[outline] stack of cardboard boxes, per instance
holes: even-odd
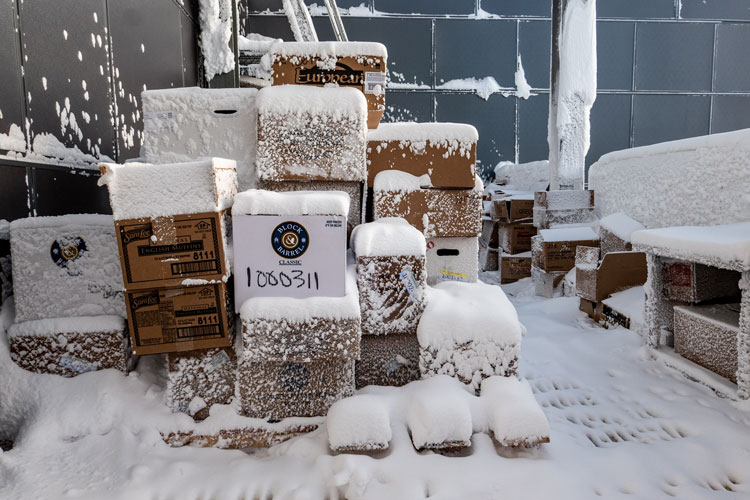
[[[120,278],[116,238],[111,216],[102,215],[67,215],[56,217],[37,217],[17,220],[10,223],[10,246],[14,258],[13,275],[16,316],[15,322],[8,331],[11,358],[22,367],[30,371],[71,376],[98,369],[113,368],[125,371],[129,368],[130,353],[124,317],[123,288]]]
[[[426,266],[428,284],[435,284],[441,281],[453,281],[476,282],[478,274],[478,260],[479,236],[482,231],[482,205],[483,185],[475,170],[477,131],[472,125],[447,123],[404,123],[400,124],[384,124],[368,134],[368,167],[373,189],[374,218],[401,217],[424,234],[427,240]]]
[[[493,194],[491,198],[490,213],[491,219],[496,223],[498,250],[498,266],[501,284],[507,284],[531,276],[531,238],[537,234],[537,229],[532,225],[533,207],[534,202],[532,193],[516,193],[507,191]]]

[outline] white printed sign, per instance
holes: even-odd
[[[365,72],[365,94],[374,94],[379,95],[385,93],[386,81],[386,73],[382,72]]]
[[[235,215],[233,221],[235,308],[237,312],[245,300],[254,297],[289,297],[302,298],[316,296],[341,297],[345,295],[346,251],[346,216],[269,216]]]

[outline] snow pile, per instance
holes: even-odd
[[[449,386],[452,391],[444,391],[446,384],[423,384],[421,390],[416,393],[408,408],[407,424],[410,431],[413,444],[417,450],[428,448],[460,448],[470,446],[473,431],[472,414],[469,405],[454,393],[463,389],[453,386]]]
[[[514,77],[516,88],[516,96],[523,99],[528,99],[532,95],[531,91],[531,87],[528,83],[525,76],[525,71],[522,64],[522,60],[519,54],[517,62],[517,69]]]
[[[232,207],[233,215],[333,215],[346,217],[349,213],[350,201],[349,195],[342,191],[298,191],[280,192],[252,189],[237,194]]]
[[[417,330],[421,349],[420,368],[424,376],[443,374],[454,376],[478,389],[482,379],[494,375],[511,376],[517,372],[521,340],[524,330],[512,305],[501,288],[480,283],[443,282],[428,290],[427,304]]]
[[[189,162],[199,158],[215,157],[236,160],[239,189],[243,190],[256,187],[256,175],[255,170],[257,114],[255,99],[258,91],[254,89],[204,89],[193,87],[185,88],[143,91],[141,95],[144,118],[143,143],[142,152],[147,163],[170,163]]]
[[[325,61],[342,57],[350,57],[360,59],[371,57],[387,58],[387,50],[384,44],[374,42],[282,42],[272,45],[269,52],[272,64],[282,57],[290,60],[294,65],[299,64],[306,59],[318,59]]]
[[[404,193],[409,193],[414,192],[426,187],[430,187],[431,183],[428,173],[421,176],[415,176],[406,172],[395,170],[391,170],[378,173],[374,180],[373,187],[374,191],[400,191]],[[393,202],[398,204],[398,201]]]
[[[546,189],[549,183],[549,160],[538,161],[520,164],[516,164],[509,162],[501,162],[494,168],[495,182],[504,188],[521,191],[537,191]]]
[[[614,293],[608,298],[602,301],[606,306],[630,319],[630,325],[629,329],[635,332],[640,332],[645,326],[644,312],[645,300],[645,292],[643,286],[636,286]]]
[[[368,131],[367,138],[369,143],[399,142],[400,149],[408,148],[413,152],[418,154],[423,153],[427,146],[446,149],[445,156],[452,155],[454,151],[458,151],[460,156],[469,158],[472,146],[478,141],[478,132],[474,126],[462,123],[438,122],[419,123],[413,122],[404,122],[400,123],[384,123],[377,128]],[[379,148],[386,147],[384,144],[374,147]]]
[[[622,212],[617,212],[602,218],[599,222],[600,228],[610,232],[619,238],[626,242],[630,242],[632,233],[646,228],[645,226],[639,222],[631,218],[626,214]]]
[[[11,326],[7,332],[10,339],[20,336],[34,336],[53,337],[73,333],[99,333],[117,335],[121,336],[125,328],[125,321],[123,317],[111,315],[104,315],[100,316],[62,317],[19,322]]]
[[[276,43],[282,42],[282,40],[265,36],[255,33],[246,33],[248,34],[238,36],[238,49],[240,50],[251,51],[257,53],[266,53]]]
[[[713,226],[694,226],[672,227],[637,231],[632,234],[633,245],[648,252],[650,248],[658,248],[660,255],[677,259],[700,262],[722,268],[729,268],[745,271],[750,270],[750,222]]]
[[[259,114],[258,123],[257,168],[259,177],[264,180],[315,180],[364,181],[366,177],[367,102],[364,94],[355,88],[339,87],[317,87],[298,85],[281,85],[264,88],[258,93],[257,104]]]
[[[230,43],[232,35],[232,6],[229,0],[200,0],[199,6],[201,34],[200,42],[204,60],[204,68],[207,81],[212,80],[215,75],[231,72],[235,65],[234,56]]]
[[[99,186],[107,185],[111,204],[115,220],[121,220],[148,217],[154,218],[174,215],[221,211],[230,208],[237,190],[236,162],[232,160],[214,158],[192,162],[157,165],[145,163],[129,163],[122,165],[107,163],[99,165],[102,175],[98,182]]]
[[[16,124],[11,123],[7,134],[0,133],[0,150],[7,150],[13,152],[22,152],[26,151],[26,142],[23,130]]]
[[[16,306],[16,320],[20,322],[48,318],[75,316],[126,315],[118,249],[113,218],[107,215],[82,214],[51,217],[39,217],[15,220],[10,224],[11,248],[13,259],[13,282]]]
[[[750,212],[750,199],[744,186],[750,185],[750,171],[747,167],[747,160],[750,155],[750,129],[658,144],[610,153],[601,157],[589,170],[589,187],[596,191],[597,211],[604,216],[623,211],[649,228],[673,226],[723,224],[748,220]]]
[[[385,406],[380,403],[379,399],[370,395],[357,395],[335,402],[327,414],[326,424],[329,446],[336,451],[371,451],[387,449],[392,437],[392,432],[388,413]]]
[[[514,377],[490,377],[481,383],[481,397],[489,407],[489,427],[498,442],[517,445],[530,442],[535,443],[549,441],[550,431],[549,423],[542,410],[535,398],[531,386],[527,380],[519,380]]]
[[[504,89],[498,83],[493,76],[488,76],[481,79],[473,78],[454,79],[445,82],[437,86],[438,89],[461,90],[473,90],[481,99],[488,100],[491,95],[495,93],[502,93],[505,98],[510,95],[511,91]]]
[[[378,218],[375,222],[359,225],[352,232],[350,245],[357,257],[418,256],[424,256],[426,252],[426,245],[424,235],[402,218]]]

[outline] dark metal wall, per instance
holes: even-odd
[[[13,124],[24,132],[22,152],[13,155],[28,161],[20,162],[0,158],[0,218],[13,219],[30,215],[54,215],[79,212],[109,212],[106,190],[96,187],[96,171],[70,168],[69,164],[82,165],[66,153],[56,153],[57,147],[74,148],[97,159],[109,158],[120,162],[139,155],[142,125],[140,94],[142,89],[197,85],[196,58],[197,0],[5,0],[0,7],[0,64],[4,71],[0,83],[0,135],[0,145],[7,141]]]
[[[387,93],[387,120],[464,121],[476,125],[480,134],[478,157],[486,175],[499,160],[524,162],[548,158],[547,133],[551,16],[551,0],[338,0],[339,7],[353,10],[344,12],[344,23],[350,39],[380,41],[388,47],[392,84]],[[591,114],[592,142],[586,164],[591,164],[605,152],[675,139],[750,127],[750,58],[743,56],[750,44],[750,4],[749,0],[642,0],[598,0],[598,97]],[[244,0],[248,15],[245,30],[282,38],[292,39],[278,0]],[[493,76],[502,88],[484,100],[471,91],[440,88],[444,81],[473,77],[478,79]],[[525,100],[502,94],[513,90],[517,55],[521,56],[527,79],[536,95]],[[321,39],[333,39],[328,19],[318,16],[314,20]],[[313,13],[324,13],[322,8],[313,8]],[[404,83],[417,84],[407,89]]]

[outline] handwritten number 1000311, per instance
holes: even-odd
[[[305,288],[319,290],[319,278],[317,272],[304,272],[300,270],[292,270],[289,272],[266,271],[256,270],[254,273],[248,266],[247,271],[247,284],[248,288],[252,288],[254,284],[259,288],[273,287],[294,288]]]

